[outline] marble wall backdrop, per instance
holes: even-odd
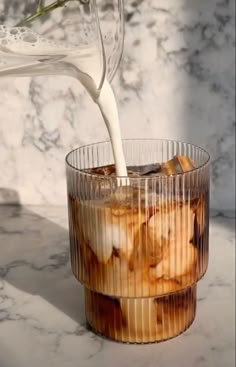
[[[120,69],[113,83],[119,104],[122,131],[123,137],[151,137],[180,139],[198,144],[206,148],[212,154],[212,207],[220,209],[232,209],[234,205],[234,141],[235,123],[234,92],[235,86],[234,61],[234,0],[125,0],[127,20],[125,51]],[[86,93],[73,79],[59,76],[48,78],[0,79],[0,202],[14,202],[18,200],[26,204],[64,204],[66,200],[64,161],[65,154],[70,150],[80,145],[107,139],[107,133],[98,110]],[[15,0],[0,0],[0,17],[4,5],[14,9]]]

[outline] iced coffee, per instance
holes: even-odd
[[[208,209],[209,194],[207,172],[200,178],[199,163],[189,156],[178,154],[168,160],[139,165],[132,165],[128,167],[129,178],[122,180],[116,177],[115,166],[109,164],[83,168],[75,173],[74,180],[68,183],[71,250],[72,267],[75,277],[86,287],[86,313],[88,322],[95,331],[109,338],[125,342],[144,343],[164,340],[175,336],[187,329],[194,319],[196,307],[196,284],[206,271],[208,262]]]

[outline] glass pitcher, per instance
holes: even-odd
[[[32,76],[54,74],[74,76],[83,84],[95,100],[98,96],[105,78],[111,81],[118,67],[123,52],[124,34],[124,23],[123,0],[16,0],[12,1],[6,0],[0,0],[0,77],[7,76]]]

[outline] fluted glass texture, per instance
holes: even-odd
[[[196,284],[207,270],[209,251],[209,156],[205,150],[193,145],[174,141],[158,140],[125,140],[123,144],[127,165],[131,167],[170,161],[174,156],[188,156],[194,164],[195,169],[185,173],[166,175],[162,174],[139,178],[124,178],[113,176],[107,176],[91,173],[92,168],[111,165],[113,162],[112,145],[108,142],[82,147],[72,152],[66,157],[67,169],[70,240],[72,269],[75,276],[86,288],[86,312],[88,321],[94,330],[106,336],[116,340],[138,343],[165,340],[177,335],[188,328],[195,316],[196,304]]]
[[[169,141],[153,140],[124,141],[124,147],[127,164],[131,166],[166,161],[177,155],[188,155],[198,168],[191,172],[169,176],[160,176],[148,178],[130,178],[125,186],[119,187],[119,180],[115,177],[109,177],[87,174],[82,170],[114,163],[110,143],[97,144],[81,148],[71,153],[67,158],[67,168],[71,250],[73,274],[89,289],[112,296],[123,297],[148,297],[167,294],[181,290],[192,285],[202,277],[206,270],[208,262],[209,176],[208,155],[204,150],[188,144]]]

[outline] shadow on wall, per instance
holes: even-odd
[[[235,189],[235,111],[235,11],[235,0],[218,0],[198,1],[190,0],[193,22],[188,25],[184,31],[187,48],[187,62],[185,69],[189,77],[189,89],[186,94],[186,103],[187,107],[186,114],[187,137],[196,143],[201,144],[210,152],[212,159],[212,207],[235,209],[233,197],[225,193],[225,185],[228,184],[229,192],[234,193]]]
[[[191,0],[186,2],[185,7],[182,11],[186,18],[182,26],[178,28],[179,35],[184,41],[182,49],[178,52],[174,52],[170,56],[180,69],[187,81],[183,88],[184,103],[183,118],[185,133],[185,140],[201,145],[209,151],[212,159],[211,163],[212,169],[211,173],[212,183],[212,197],[211,204],[212,208],[235,209],[234,202],[230,193],[235,193],[235,150],[234,146],[235,132],[235,104],[234,100],[235,88],[235,32],[234,27],[235,21],[234,0],[218,0],[199,1]],[[224,192],[226,183],[229,189],[228,193]]]
[[[79,324],[85,326],[86,324],[84,308],[84,295],[83,288],[73,277],[70,264],[69,245],[69,240],[68,231],[60,226],[20,205],[17,192],[11,190],[0,188],[0,196],[2,204],[10,202],[15,205],[0,205],[0,248],[1,252],[0,259],[0,279],[27,293],[41,297],[74,320]],[[3,251],[5,246],[8,251]]]
[[[121,65],[124,74],[125,70],[130,73],[131,65],[138,69],[137,86],[132,78],[126,83],[120,78],[124,93],[126,89],[133,87],[134,95],[139,93],[139,97],[136,101],[138,111],[138,102],[142,107],[143,115],[147,122],[155,121],[157,115],[160,123],[150,123],[153,133],[153,137],[160,137],[178,139],[199,145],[208,150],[212,158],[212,207],[216,209],[234,209],[234,201],[231,194],[235,192],[235,161],[234,157],[235,117],[235,0],[201,0],[151,1],[140,0],[126,5],[127,13],[126,18],[129,25],[127,33],[127,42],[132,42],[134,36],[130,37],[131,30],[135,30],[136,42],[130,47],[125,50],[125,57]],[[144,124],[139,119],[139,127],[140,133]],[[137,127],[134,123],[133,135],[137,132]],[[143,131],[144,135],[148,131],[146,123]],[[148,62],[149,56],[153,58],[153,63]],[[140,104],[140,94],[143,98]],[[226,184],[229,189],[225,191]]]
[[[11,189],[3,188],[0,187],[0,205],[20,205],[20,200],[19,195],[16,191]]]

